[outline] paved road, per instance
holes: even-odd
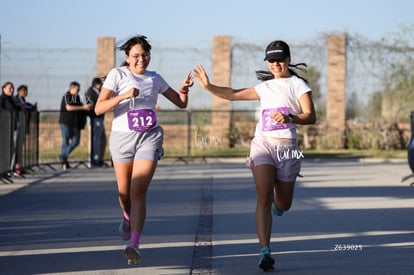
[[[77,169],[65,171],[52,170],[46,167],[23,179],[15,179],[13,184],[0,184],[0,274],[263,274],[257,267],[259,249],[254,224],[255,191],[250,172],[244,167],[243,160],[235,159],[189,163],[166,161],[161,162],[149,191],[147,220],[142,238],[141,252],[142,264],[136,267],[129,267],[121,255],[125,244],[118,235],[117,228],[121,218],[112,168],[88,169],[82,166]],[[276,261],[276,273],[283,274],[414,274],[414,187],[409,186],[410,181],[401,182],[402,177],[411,173],[406,162],[362,162],[355,160],[318,161],[305,159],[302,171],[303,177],[298,180],[294,203],[290,211],[273,220],[272,248]]]

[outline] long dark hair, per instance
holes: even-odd
[[[2,92],[3,94],[3,90],[7,85],[11,85],[14,91],[14,84],[12,82],[8,81],[6,82],[2,85]]]
[[[120,46],[117,49],[125,52],[125,55],[129,55],[129,53],[132,47],[133,47],[136,45],[140,45],[143,47],[144,51],[150,53],[152,47],[151,46],[147,40],[147,37],[143,35],[137,35],[130,38]],[[125,61],[124,61],[121,66],[128,66],[129,64]]]

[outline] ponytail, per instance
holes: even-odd
[[[299,75],[296,71],[299,71],[306,72],[306,69],[303,67],[307,67],[307,64],[305,63],[299,63],[297,64],[288,64],[288,69],[290,74],[295,76],[303,80],[307,83],[308,81]],[[265,81],[269,80],[274,79],[274,75],[269,71],[261,70],[257,70],[256,72],[255,70],[256,77],[258,80]],[[291,68],[293,67],[294,69]]]

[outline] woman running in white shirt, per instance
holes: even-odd
[[[289,45],[283,41],[278,40],[270,43],[267,47],[265,53],[265,59],[269,71],[257,71],[257,78],[264,81],[254,87],[239,89],[216,86],[210,82],[204,68],[200,65],[194,69],[194,76],[198,81],[201,87],[209,91],[216,96],[229,100],[260,100],[261,116],[256,126],[255,134],[252,141],[248,165],[252,170],[257,192],[256,217],[256,229],[261,248],[259,263],[259,267],[265,270],[274,269],[274,260],[271,255],[270,243],[272,224],[272,213],[280,216],[291,207],[296,179],[300,172],[302,155],[297,144],[296,124],[313,124],[316,120],[315,110],[311,95],[311,90],[306,81],[297,75],[295,71],[289,68],[307,64],[290,65],[291,59]]]
[[[163,131],[157,119],[156,109],[157,99],[159,94],[163,95],[179,108],[186,108],[188,101],[188,92],[193,83],[190,72],[185,78],[178,92],[171,88],[165,80],[156,72],[147,70],[151,57],[150,51],[151,47],[145,36],[134,36],[125,42],[119,49],[125,51],[125,61],[123,66],[112,69],[108,74],[102,87],[95,109],[96,114],[100,115],[112,110],[114,111],[109,145],[117,182],[119,195],[119,201],[123,214],[123,218],[119,228],[123,240],[130,240],[130,244],[124,249],[124,256],[128,261],[129,265],[138,264],[140,260],[139,245],[141,233],[145,222],[146,212],[146,197],[148,188],[154,174],[158,161],[163,155]]]

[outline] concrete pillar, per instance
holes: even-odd
[[[332,35],[328,37],[328,61],[327,84],[327,139],[329,148],[344,148],[345,118],[345,92],[346,70],[346,46],[347,40],[346,35]]]
[[[212,82],[219,86],[231,86],[231,36],[215,36],[213,40],[213,67]],[[222,99],[216,96],[213,96],[212,105],[212,132],[210,134],[221,138],[222,146],[228,146],[229,143],[227,138],[230,124],[230,101]]]

